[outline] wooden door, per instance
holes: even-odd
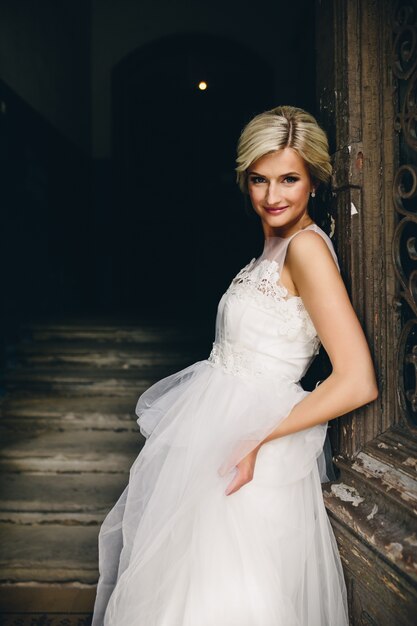
[[[341,472],[338,480],[324,486],[325,501],[339,545],[349,591],[352,625],[411,626],[417,613],[417,433],[416,429],[417,401],[417,361],[416,246],[417,149],[415,112],[417,51],[417,7],[415,2],[394,2],[390,0],[323,0],[316,2],[317,106],[321,123],[329,133],[334,169],[332,185],[335,221],[335,240],[344,279],[370,345],[377,373],[380,395],[376,401],[340,419],[332,434],[335,462]]]

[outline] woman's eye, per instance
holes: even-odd
[[[251,176],[250,178],[250,182],[254,184],[258,184],[263,183],[265,182],[265,178],[264,178],[260,176]]]
[[[296,177],[292,176],[288,176],[283,180],[289,183],[294,183],[298,181],[299,179]]]

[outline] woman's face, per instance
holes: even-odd
[[[313,222],[306,211],[310,193],[315,189],[311,177],[304,161],[296,151],[287,147],[276,152],[267,154],[252,163],[248,170],[248,190],[254,210],[260,216],[265,236],[288,236]]]

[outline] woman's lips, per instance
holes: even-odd
[[[285,210],[289,206],[286,206],[282,207],[275,207],[277,208],[269,207],[264,207],[267,212],[274,215],[279,214]]]

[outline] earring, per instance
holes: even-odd
[[[315,191],[313,190],[311,193],[311,197],[313,197],[314,199],[315,195]]]

